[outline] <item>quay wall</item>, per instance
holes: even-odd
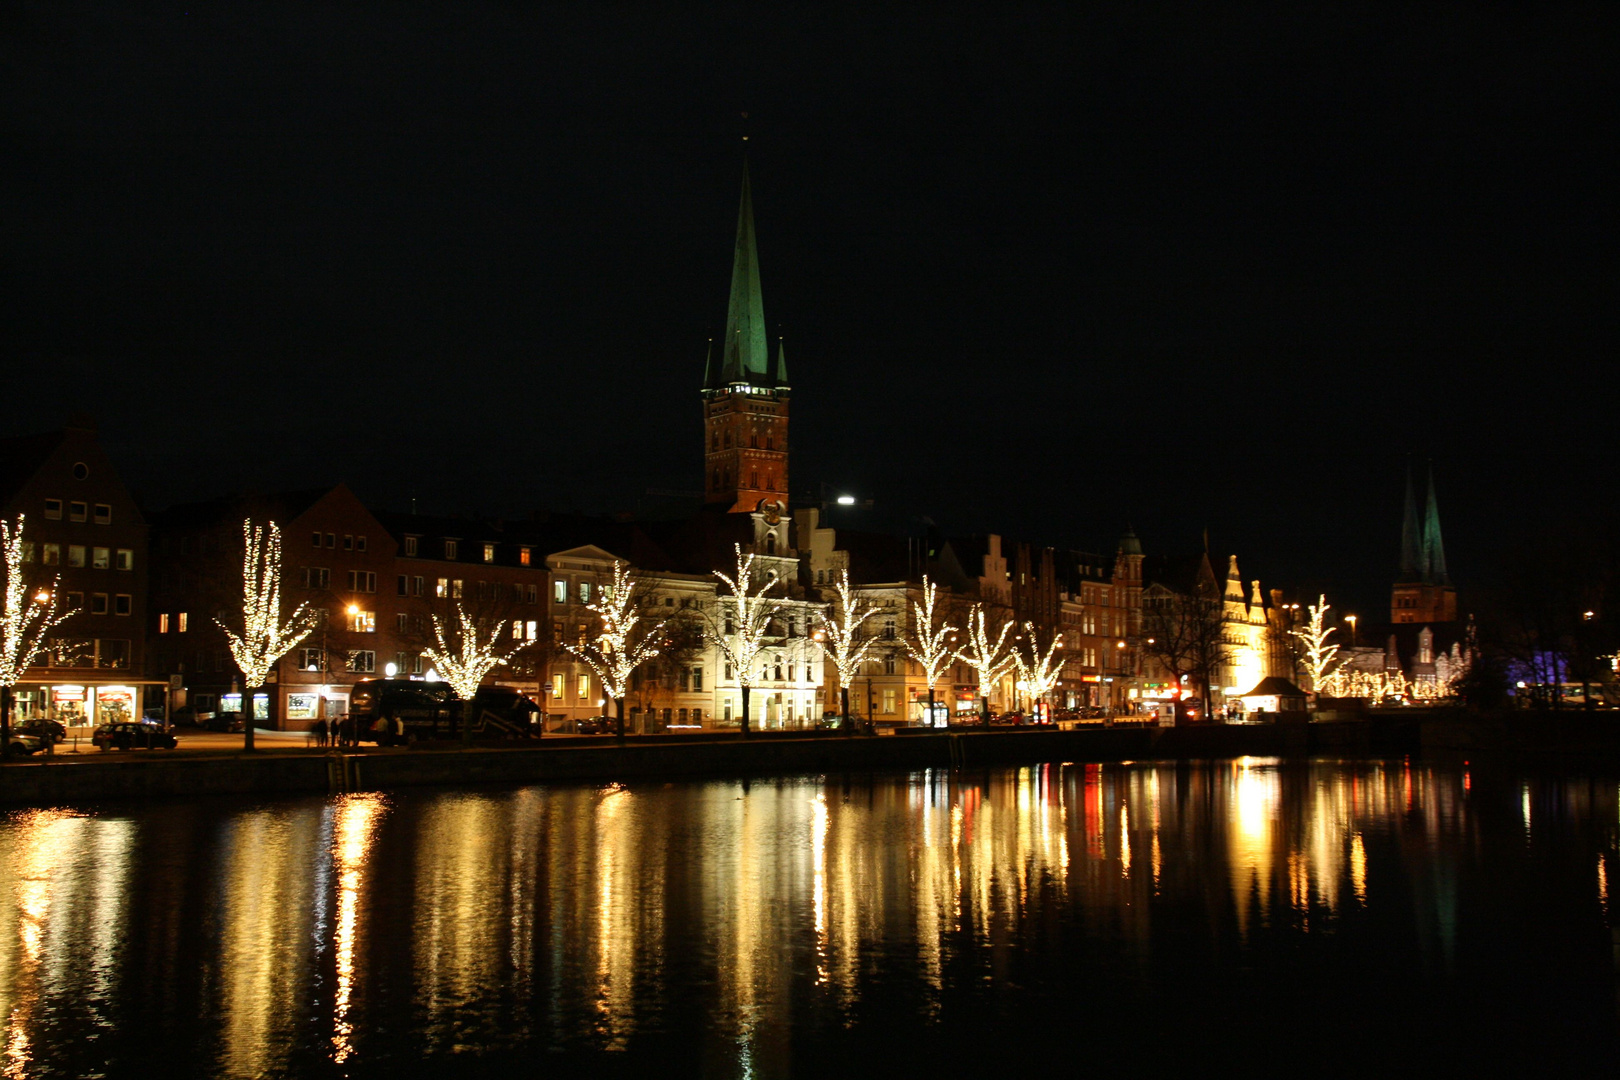
[[[127,798],[288,793],[329,793],[427,785],[505,784],[544,781],[602,781],[663,776],[817,773],[934,767],[967,768],[1048,761],[1095,762],[1291,755],[1320,749],[1375,751],[1367,722],[1352,725],[1288,724],[1225,727],[929,732],[875,738],[764,732],[744,741],[736,736],[628,738],[622,745],[612,738],[567,740],[508,748],[441,748],[334,752],[266,751],[251,755],[98,754],[86,760],[34,759],[0,767],[0,803],[40,805]]]

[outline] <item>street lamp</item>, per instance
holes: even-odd
[[[1356,632],[1358,617],[1353,614],[1347,614],[1345,620],[1350,624],[1352,635],[1352,648],[1356,647]]]

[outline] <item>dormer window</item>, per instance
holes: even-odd
[[[455,539],[445,539],[444,544],[444,558],[447,560],[454,560],[458,559],[458,541]]]

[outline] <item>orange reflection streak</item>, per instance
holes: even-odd
[[[827,901],[826,844],[829,822],[825,794],[819,792],[812,801],[812,850],[814,885],[813,903],[816,936],[817,970],[816,982],[819,986],[827,981]]]
[[[334,852],[338,891],[335,937],[336,973],[337,977],[334,1007],[334,1030],[331,1040],[333,1061],[340,1064],[349,1060],[354,1051],[352,1041],[353,1029],[350,1013],[355,981],[354,959],[362,872],[376,825],[387,809],[383,796],[372,793],[346,796],[338,808]]]
[[[1250,759],[1239,760],[1230,795],[1229,841],[1231,849],[1230,874],[1240,933],[1246,935],[1251,892],[1255,896],[1262,919],[1268,907],[1273,861],[1273,827],[1280,798],[1280,781],[1273,768],[1255,768]]]
[[[324,808],[259,809],[231,818],[223,830],[217,966],[208,979],[217,989],[222,1020],[218,1073],[230,1076],[260,1076],[274,1071],[294,1028],[302,1021],[310,955],[303,944],[313,935],[314,897],[310,884],[312,864],[326,848],[322,837]]]
[[[1366,875],[1367,871],[1365,847],[1361,833],[1357,832],[1353,835],[1351,854],[1351,863],[1352,883],[1357,901],[1365,906],[1367,896],[1367,886]]]

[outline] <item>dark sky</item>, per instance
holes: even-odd
[[[646,490],[699,487],[700,381],[706,340],[722,330],[746,110],[768,322],[787,339],[793,383],[794,488],[827,484],[872,498],[885,516],[1107,549],[1129,521],[1160,552],[1194,547],[1207,526],[1215,553],[1238,552],[1248,575],[1376,604],[1396,555],[1404,462],[1434,458],[1453,569],[1467,587],[1513,531],[1615,503],[1617,17],[1613,4],[1121,4],[717,8],[700,18],[639,5],[51,4],[12,5],[3,19],[3,333],[12,430],[42,429],[90,409],[129,481],[154,505],[241,488],[347,482],[374,504],[514,515],[536,507],[633,509]]]

